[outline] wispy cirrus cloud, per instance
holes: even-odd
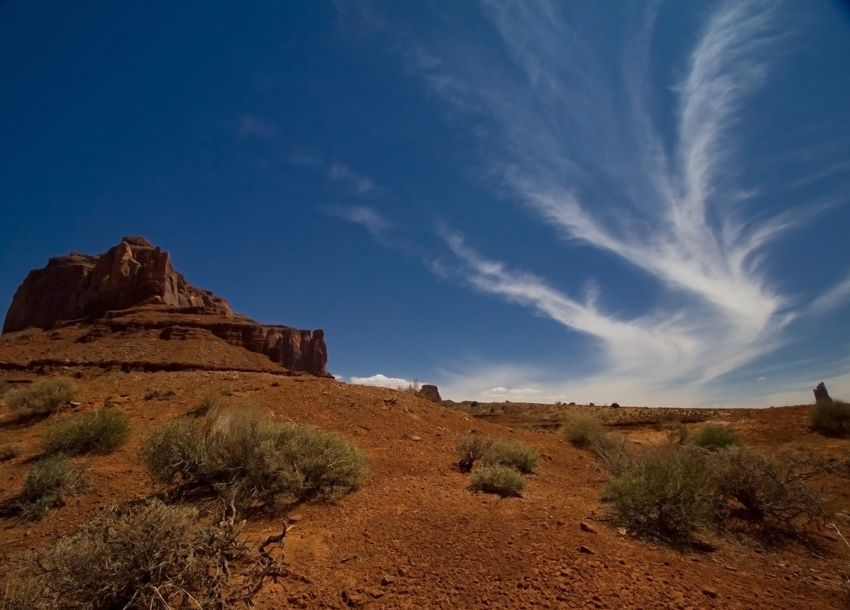
[[[258,137],[264,139],[270,139],[275,137],[278,133],[278,129],[276,125],[268,121],[263,120],[251,115],[245,115],[239,118],[238,131],[239,135],[243,137]]]
[[[329,209],[330,213],[334,215],[361,226],[367,229],[374,237],[379,238],[386,232],[392,228],[391,223],[375,210],[366,206],[354,206],[350,207],[334,207]]]
[[[378,188],[372,179],[357,173],[347,166],[340,163],[332,163],[328,169],[327,174],[330,179],[337,182],[343,182],[353,189],[354,193],[358,195],[366,194],[374,191]]]
[[[670,396],[673,389],[697,402],[711,381],[747,365],[780,345],[789,323],[806,311],[792,309],[792,299],[781,294],[761,263],[769,245],[805,220],[805,210],[768,215],[754,211],[760,195],[759,185],[742,185],[740,127],[753,117],[747,103],[766,81],[784,38],[773,24],[781,2],[719,2],[698,31],[686,60],[677,67],[659,66],[652,52],[659,2],[651,2],[624,24],[621,35],[599,39],[584,35],[594,4],[568,5],[552,0],[533,3],[483,0],[480,4],[501,45],[497,48],[450,37],[409,37],[405,53],[407,68],[418,72],[454,111],[485,121],[490,185],[532,211],[570,245],[577,242],[614,255],[648,275],[670,296],[642,315],[628,318],[601,310],[594,298],[578,299],[552,287],[552,282],[482,255],[453,233],[444,237],[453,257],[429,262],[435,274],[456,277],[476,290],[521,305],[599,341],[599,382],[610,387],[612,381],[648,398]],[[850,292],[846,281],[827,292],[811,307],[814,312],[844,301]],[[679,77],[666,83],[676,100],[659,112],[661,73],[678,70]],[[569,384],[548,383],[551,393],[570,390]],[[595,384],[594,378],[584,378],[585,387]]]

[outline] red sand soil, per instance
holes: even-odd
[[[161,488],[148,477],[137,451],[147,429],[193,411],[204,389],[227,387],[237,397],[265,407],[276,420],[301,422],[342,433],[368,454],[371,472],[369,484],[335,504],[300,505],[289,517],[294,526],[285,539],[283,560],[293,575],[266,584],[257,601],[257,608],[501,608],[730,609],[789,608],[822,609],[848,606],[843,580],[850,564],[850,553],[832,529],[815,535],[822,547],[816,551],[794,543],[768,549],[749,538],[708,536],[718,549],[712,553],[684,552],[623,534],[609,518],[599,491],[607,476],[589,453],[575,449],[551,432],[493,424],[394,390],[345,385],[330,379],[284,376],[268,373],[209,371],[126,373],[83,367],[59,372],[78,375],[80,414],[109,403],[124,410],[134,423],[131,441],[111,455],[76,458],[89,466],[90,489],[31,525],[12,518],[0,519],[0,580],[8,571],[12,557],[50,545],[108,507],[152,494]],[[474,428],[496,438],[522,440],[542,454],[539,471],[527,478],[528,488],[522,498],[504,498],[467,491],[468,476],[455,470],[457,440]],[[848,441],[824,438],[809,431],[807,407],[724,412],[719,415],[755,447],[773,449],[786,444],[815,447],[839,456],[848,449]],[[8,408],[0,404],[0,444],[23,442],[26,450],[14,460],[0,463],[0,494],[5,499],[21,489],[31,459],[38,455],[40,439],[51,421],[70,416],[70,409],[38,423],[12,424]],[[831,515],[850,507],[850,481],[833,476],[825,484]],[[282,529],[282,518],[250,520],[245,531],[250,539],[260,541]],[[624,428],[622,433],[647,441],[660,435],[657,425]],[[0,371],[0,379],[23,383],[37,378],[30,372]],[[147,390],[173,390],[176,395],[168,400],[144,400]],[[850,526],[835,518],[842,531]],[[206,345],[208,353],[223,347]],[[136,343],[126,349],[146,349]]]

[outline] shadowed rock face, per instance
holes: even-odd
[[[225,300],[190,284],[172,266],[169,254],[140,237],[127,237],[103,254],[94,256],[76,253],[50,259],[46,267],[31,271],[16,291],[4,322],[3,333],[11,333],[31,327],[50,329],[75,321],[94,324],[90,340],[109,332],[117,332],[119,318],[134,319],[123,313],[134,308],[147,308],[159,314],[156,324],[147,318],[133,323],[135,328],[161,326],[165,317],[175,327],[205,328],[230,343],[267,356],[290,370],[326,375],[327,350],[323,330],[309,331],[280,326],[263,326],[243,316],[235,316]],[[179,333],[167,332],[161,337],[166,340]]]

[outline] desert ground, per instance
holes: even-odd
[[[287,524],[291,527],[276,554],[286,574],[266,583],[256,599],[256,608],[611,608],[624,609],[769,608],[827,609],[848,606],[846,584],[850,552],[836,531],[849,532],[850,481],[835,472],[811,482],[824,497],[829,523],[808,533],[805,540],[764,541],[739,529],[700,532],[710,550],[687,549],[632,535],[616,523],[600,492],[609,475],[590,452],[573,447],[557,433],[557,421],[572,409],[597,413],[611,435],[622,436],[638,447],[667,443],[666,424],[677,419],[693,430],[708,420],[726,423],[751,446],[771,452],[786,447],[809,447],[841,460],[849,441],[821,436],[809,427],[810,406],[712,411],[570,406],[435,404],[401,391],[343,384],[331,378],[217,370],[143,372],[119,367],[71,366],[37,372],[7,370],[0,377],[8,388],[22,387],[41,377],[74,377],[79,391],[77,402],[42,420],[23,420],[0,404],[0,444],[21,443],[21,454],[0,463],[3,498],[10,498],[23,486],[29,468],[39,456],[42,436],[53,422],[105,406],[125,412],[133,425],[129,441],[111,454],[73,458],[86,465],[89,487],[35,522],[8,515],[0,520],[0,577],[7,581],[16,559],[55,543],[105,510],[156,495],[164,488],[149,476],[138,452],[146,432],[158,425],[195,412],[201,393],[213,389],[260,406],[276,421],[294,421],[341,433],[367,453],[370,472],[366,485],[335,503],[301,503],[286,514],[251,516],[243,534],[257,544]],[[496,439],[520,440],[541,454],[540,463],[521,498],[469,492],[469,475],[458,472],[456,444],[473,429]],[[4,354],[7,358],[20,338],[7,334]],[[216,345],[205,346],[208,358]]]

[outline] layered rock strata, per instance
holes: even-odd
[[[31,271],[15,293],[3,325],[3,333],[10,333],[32,327],[50,329],[74,323],[90,324],[90,330],[79,340],[84,343],[95,341],[106,334],[139,330],[161,329],[160,338],[164,340],[184,339],[191,334],[195,338],[205,331],[229,343],[266,356],[290,370],[326,375],[327,349],[322,329],[311,331],[282,326],[266,326],[233,312],[226,300],[190,284],[172,266],[169,254],[140,237],[124,237],[120,243],[103,254],[93,256],[74,252],[66,256],[51,258],[44,268]]]

